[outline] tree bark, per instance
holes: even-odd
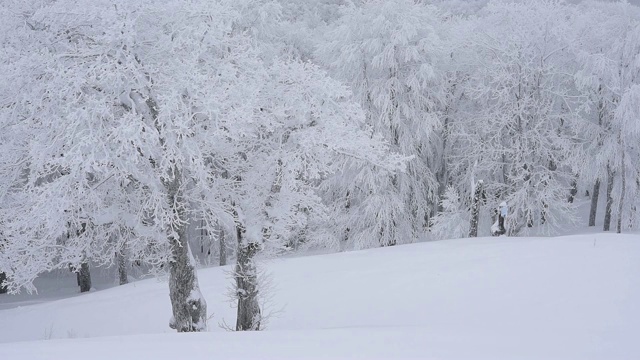
[[[443,121],[442,136],[443,141],[442,145],[443,153],[440,159],[441,163],[439,169],[436,173],[436,179],[438,183],[437,192],[437,199],[435,207],[437,212],[439,213],[443,211],[442,200],[447,187],[449,174],[448,175],[448,171],[446,153],[448,137],[449,127],[449,118],[447,115]],[[427,221],[427,227],[429,224]]]
[[[607,167],[607,174],[608,178],[607,179],[606,206],[605,211],[603,231],[609,231],[611,223],[612,208],[613,202],[612,193],[614,182],[614,174],[609,165]]]
[[[254,258],[260,248],[260,244],[245,240],[245,227],[237,220],[236,227],[238,247],[235,273],[236,287],[236,294],[238,298],[237,314],[236,331],[255,331],[260,330],[261,318],[261,310],[258,301],[258,285],[257,270]]]
[[[128,283],[128,279],[126,265],[126,260],[122,250],[121,250],[116,253],[117,264],[118,268],[119,281],[119,285],[123,285]]]
[[[227,248],[224,228],[221,226],[219,226],[219,247],[220,245],[219,252],[219,266],[223,266],[227,265]]]
[[[501,212],[498,215],[498,221],[499,235],[505,234],[506,232],[506,230],[504,222],[505,219]]]
[[[80,267],[78,272],[77,273],[77,277],[80,288],[80,292],[87,292],[91,290],[91,281],[90,270],[88,262],[83,262]]]
[[[506,202],[502,202],[497,209],[497,219],[494,223],[491,228],[491,236],[500,236],[507,233],[505,226],[505,217],[508,213],[508,207]]]
[[[0,272],[0,294],[6,294],[8,291],[7,287],[3,286],[2,284],[7,278],[6,274],[4,272]]]
[[[479,220],[480,204],[482,195],[483,187],[483,181],[478,181],[475,187],[472,201],[471,216],[470,228],[469,233],[469,237],[477,237]]]
[[[570,192],[568,199],[569,204],[570,203],[573,203],[576,195],[577,195],[578,191],[577,186],[577,179],[574,178],[571,183],[571,187]]]
[[[527,210],[526,213],[526,225],[528,228],[532,228],[534,224],[533,215],[531,210]]]
[[[597,179],[594,185],[591,201],[589,220],[588,226],[595,226],[597,211],[598,202],[600,187],[600,181],[601,180]]]
[[[206,330],[206,303],[200,292],[195,267],[195,262],[190,251],[186,231],[185,203],[180,190],[181,183],[178,170],[174,168],[172,181],[165,181],[165,185],[175,220],[173,226],[167,229],[172,256],[169,262],[169,293],[172,305],[173,316],[169,326],[179,332],[197,332]]]
[[[169,294],[172,306],[173,315],[169,323],[170,327],[180,332],[198,332],[207,330],[207,308],[206,303],[200,291],[195,268],[195,261],[190,251],[187,236],[187,217],[185,212],[186,202],[183,198],[181,189],[182,181],[180,168],[174,164],[172,171],[161,179],[175,220],[166,229],[172,256],[169,262]],[[154,98],[150,96],[144,101],[150,113],[151,118],[154,122],[158,133],[162,135],[162,129],[158,122],[158,107]],[[165,140],[160,136],[160,144],[165,146]],[[153,168],[156,161],[151,160]],[[140,94],[136,95],[141,98]]]
[[[594,192],[591,203],[589,226],[595,226],[595,223],[600,186],[600,179],[598,178],[594,187]],[[605,119],[605,109],[602,92],[602,84],[600,84],[598,88],[598,126],[603,127]],[[607,172],[609,176],[607,187],[607,198],[606,200],[609,211],[605,212],[605,223],[604,227],[609,228],[608,224],[611,220],[607,221],[607,212],[610,220],[609,187],[613,185],[609,167],[607,163]],[[598,136],[598,140],[597,142],[599,148],[604,144],[601,136]]]
[[[625,159],[625,153],[623,149],[621,156],[621,190],[619,202],[618,207],[618,214],[616,232],[621,234],[622,226],[623,208],[625,196],[626,187],[626,183],[624,167]]]
[[[350,198],[350,191],[348,191],[346,192],[345,203],[345,213],[349,214],[348,213],[350,210],[351,205]],[[344,242],[345,242],[349,240],[350,228],[348,227],[347,226],[344,232],[343,241]]]

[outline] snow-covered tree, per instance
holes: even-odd
[[[221,225],[234,228],[238,247],[235,277],[238,297],[238,330],[258,330],[261,325],[255,255],[265,247],[280,247],[304,230],[310,237],[309,222],[327,221],[328,213],[316,191],[317,185],[345,166],[376,164],[388,175],[404,168],[403,158],[390,155],[387,145],[364,128],[362,112],[344,87],[313,65],[268,56],[245,31],[236,31],[243,26],[242,10],[230,2],[158,3],[93,2],[84,6],[62,0],[28,15],[35,26],[13,29],[35,36],[25,45],[42,44],[42,50],[26,57],[3,57],[3,64],[12,67],[14,76],[9,77],[0,119],[15,140],[4,146],[13,150],[2,158],[6,202],[1,208],[8,241],[2,252],[1,269],[8,271],[10,289],[32,288],[32,281],[40,272],[71,265],[113,262],[125,247],[130,256],[159,266],[168,260],[170,296],[173,310],[171,326],[179,331],[200,331],[206,329],[206,304],[200,293],[187,231],[189,219],[199,219],[209,233]],[[8,88],[23,87],[23,92],[11,93]]]
[[[576,75],[577,82],[589,101],[586,102],[585,117],[590,120],[581,124],[582,135],[586,139],[585,154],[581,167],[581,174],[586,180],[595,182],[592,194],[592,203],[589,225],[594,226],[601,182],[606,183],[606,204],[604,220],[604,231],[610,230],[612,215],[617,215],[617,231],[621,231],[622,218],[629,215],[632,208],[636,205],[634,199],[640,190],[636,185],[635,179],[640,168],[637,160],[640,154],[637,146],[639,139],[640,98],[638,94],[640,81],[640,9],[627,3],[607,3],[590,1],[583,4],[576,10],[578,15],[574,29],[574,50],[577,55],[580,68]],[[633,199],[625,205],[625,199]]]
[[[434,238],[438,240],[447,239],[454,239],[468,237],[469,233],[469,215],[464,206],[457,191],[454,187],[449,186],[445,192],[441,204],[442,211],[438,212],[436,216],[431,219],[432,224],[430,230]],[[476,230],[477,232],[477,223]]]
[[[388,141],[394,151],[411,158],[406,173],[385,177],[374,176],[374,169],[345,170],[340,179],[352,178],[360,181],[337,183],[331,190],[331,195],[346,214],[343,221],[336,228],[358,248],[412,242],[428,225],[428,217],[434,205],[435,182],[433,165],[434,149],[432,139],[433,129],[439,125],[437,110],[440,95],[439,88],[432,86],[436,78],[435,65],[439,58],[441,45],[436,26],[438,22],[438,9],[410,0],[368,1],[346,7],[340,19],[334,22],[315,54],[315,59],[328,68],[334,76],[350,85],[364,110],[367,124]]]
[[[152,12],[140,5],[108,2],[79,4],[68,2],[59,2],[36,11],[29,19],[40,43],[32,41],[25,45],[41,45],[33,55],[9,62],[16,68],[8,84],[24,87],[20,94],[6,94],[10,104],[3,108],[2,122],[15,127],[13,135],[19,135],[22,142],[12,155],[20,157],[13,163],[21,165],[2,169],[14,174],[9,196],[13,198],[3,210],[7,224],[9,241],[4,254],[11,265],[10,289],[31,288],[31,282],[39,272],[92,260],[112,261],[120,246],[113,245],[112,234],[124,226],[136,229],[137,242],[143,248],[156,248],[152,262],[161,263],[169,259],[170,289],[173,311],[172,326],[181,331],[198,331],[206,328],[206,305],[199,292],[195,270],[185,234],[189,191],[203,193],[211,190],[205,159],[208,154],[202,152],[215,133],[211,130],[193,134],[208,127],[205,123],[193,124],[192,108],[178,106],[185,89],[173,85],[183,72],[197,71],[198,59],[181,52],[176,43],[178,34],[166,31],[177,21],[179,29],[201,37],[208,32],[217,45],[227,37],[224,15],[215,22],[200,9],[160,6]],[[157,51],[177,55],[168,58],[183,62],[183,71],[160,71],[163,59]],[[214,91],[219,98],[229,77],[215,83]],[[207,7],[218,16],[231,12],[220,3],[219,8]],[[173,20],[160,24],[153,18],[158,12]],[[222,55],[213,58],[225,64]]]
[[[468,188],[468,183],[475,177],[483,177],[490,208],[505,200],[512,206],[508,228],[517,230],[536,224],[557,225],[573,212],[567,200],[569,183],[572,177],[573,134],[571,125],[575,120],[575,106],[571,72],[572,58],[568,48],[566,33],[568,10],[563,4],[555,1],[544,1],[532,3],[515,3],[495,1],[488,4],[470,32],[466,43],[474,55],[456,56],[458,62],[471,62],[473,66],[464,85],[464,108],[456,113],[450,140],[457,149],[450,170],[457,180],[457,188]]]
[[[276,61],[265,69],[267,77],[262,80],[253,97],[255,109],[250,119],[254,127],[245,129],[242,135],[230,140],[226,148],[225,162],[219,166],[229,173],[229,207],[235,223],[238,244],[235,274],[238,300],[238,315],[237,330],[257,330],[260,326],[260,316],[257,295],[259,288],[255,258],[260,250],[277,250],[286,245],[302,241],[310,241],[323,234],[317,234],[315,225],[333,217],[317,193],[317,187],[346,166],[367,166],[372,163],[380,166],[379,174],[389,174],[403,169],[402,158],[388,155],[388,147],[377,137],[371,138],[369,133],[362,131],[363,121],[362,111],[351,99],[349,91],[337,82],[328,78],[324,72],[315,66],[298,62]]]

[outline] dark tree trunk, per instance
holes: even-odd
[[[549,205],[545,202],[542,203],[542,208],[540,222],[541,224],[545,224],[546,222]]]
[[[499,208],[497,212],[497,220],[496,220],[491,228],[491,236],[500,236],[506,233],[505,222],[505,218],[502,214],[502,213]]]
[[[636,205],[635,204],[631,206],[631,208],[628,225],[630,229],[631,228],[635,226],[636,224],[637,219],[640,217],[638,209]],[[640,177],[636,177],[636,189],[640,189]]]
[[[258,301],[258,285],[257,270],[254,258],[260,248],[260,244],[245,240],[245,228],[238,220],[236,227],[238,247],[237,254],[237,260],[235,272],[236,288],[236,294],[238,298],[237,315],[236,331],[255,331],[260,330],[261,318],[261,310]]]
[[[526,226],[529,228],[533,227],[534,223],[533,215],[531,210],[527,210],[526,213]]]
[[[207,314],[206,303],[200,292],[195,267],[195,261],[190,251],[186,231],[186,202],[183,198],[181,191],[181,173],[178,166],[174,165],[173,170],[162,179],[162,183],[167,194],[168,203],[171,207],[175,223],[169,225],[166,231],[170,246],[172,256],[169,262],[169,292],[173,315],[168,326],[180,332],[192,332],[205,331],[207,327]],[[153,97],[146,98],[146,104],[159,134],[162,134],[163,130],[158,124],[158,105]],[[159,140],[161,145],[165,146],[165,139],[161,136]],[[152,166],[155,167],[155,161],[151,160]]]
[[[505,218],[504,217],[500,212],[498,215],[498,222],[499,234],[501,235],[506,233],[506,230],[504,222]]]
[[[577,195],[578,191],[577,186],[577,179],[574,178],[571,183],[570,193],[568,198],[568,202],[571,203],[573,203],[576,195]]]
[[[87,292],[91,290],[91,279],[89,266],[88,262],[83,262],[80,267],[78,273],[77,277],[79,284],[80,288],[80,292]]]
[[[621,234],[622,226],[623,208],[625,196],[626,186],[625,172],[624,167],[625,157],[625,153],[626,152],[622,151],[621,158],[621,192],[618,207],[618,214],[616,232]]]
[[[186,232],[184,200],[180,191],[180,176],[178,170],[174,169],[172,181],[165,181],[169,203],[173,206],[174,218],[179,219],[173,228],[167,229],[172,256],[169,262],[169,293],[172,305],[173,318],[170,322],[170,327],[180,332],[197,332],[206,330],[206,303],[200,292],[197,277],[194,260],[190,251]]]
[[[122,250],[118,252],[117,251],[116,256],[118,269],[119,281],[119,285],[123,285],[128,283],[128,279],[126,265],[126,260]]]
[[[3,282],[6,281],[7,277],[5,273],[1,272],[0,273],[0,294],[6,294],[8,291],[7,287],[3,286]]]
[[[609,231],[610,229],[612,212],[612,208],[613,202],[612,193],[614,182],[614,174],[608,165],[607,168],[607,174],[608,178],[607,179],[606,204],[603,231]]]
[[[170,327],[180,332],[197,332],[206,330],[206,303],[201,295],[198,284],[195,267],[191,259],[190,250],[183,230],[179,239],[171,239],[171,246],[173,258],[169,263],[169,290],[172,307],[173,317],[170,323]]]
[[[219,226],[219,266],[223,266],[227,265],[227,253],[226,234],[224,228],[221,226]]]
[[[600,181],[601,180],[597,179],[594,185],[593,192],[591,199],[590,213],[588,226],[595,226],[597,211],[598,202],[600,187]]]
[[[613,180],[611,174],[609,165],[607,163],[607,173],[609,177],[607,185],[607,192],[606,207],[609,210],[605,211],[604,222],[604,226],[608,231],[610,222],[610,195],[613,185]],[[594,187],[594,192],[591,204],[589,226],[595,226],[595,222],[597,209],[600,185],[600,178],[598,178]],[[605,117],[605,106],[602,93],[602,85],[599,85],[598,92],[599,97],[598,108],[598,124],[600,127],[604,127]],[[604,144],[601,136],[598,136],[598,140],[597,142],[599,148]]]
[[[446,160],[443,155],[443,158],[441,159],[442,163],[439,170],[436,173],[436,179],[438,183],[437,188],[437,197],[435,207],[436,212],[439,213],[443,211],[442,200],[446,191],[447,186],[448,182],[448,170]],[[444,142],[443,146],[446,146],[446,138],[442,141]],[[445,120],[445,130],[446,128],[446,124],[447,120]]]
[[[346,192],[345,203],[345,212],[348,213],[350,209],[351,204],[350,199],[350,191],[348,191]],[[346,227],[344,234],[343,241],[348,241],[349,237],[350,229],[349,227]]]
[[[387,242],[383,242],[381,238],[380,247],[386,247],[395,246],[397,243],[395,236],[395,234],[393,236],[394,236],[391,240]],[[392,229],[391,230],[395,232],[396,224],[395,220],[394,222],[393,220],[391,226]],[[386,227],[382,227],[380,230],[380,235],[381,237],[383,236],[386,229],[384,228]]]
[[[206,257],[206,262],[209,263],[211,262],[211,256],[213,244],[212,243],[212,238],[208,229],[207,226],[208,225],[205,219],[200,219],[200,229],[199,227],[200,233],[199,239],[200,247],[200,253]],[[216,223],[217,229],[213,231],[217,231],[220,232],[221,230],[218,223]]]
[[[478,231],[479,215],[482,195],[483,189],[483,181],[478,181],[475,187],[473,195],[471,211],[471,219],[470,224],[469,237],[477,237]]]
[[[395,246],[397,242],[395,236],[397,228],[395,219],[396,215],[391,215],[391,222],[390,226],[382,225],[379,230],[379,243],[380,247]],[[391,178],[392,185],[397,189],[399,186],[398,178],[399,178],[398,174],[393,174]],[[385,233],[391,234],[392,238],[388,240],[384,240]]]

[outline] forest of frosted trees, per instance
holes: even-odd
[[[128,282],[128,270],[168,274],[173,316],[169,325],[181,332],[206,330],[207,306],[199,291],[196,267],[233,263],[234,293],[238,306],[237,331],[261,329],[260,272],[255,259],[308,248],[325,248],[337,251],[396,245],[426,240],[488,235],[500,203],[509,204],[504,226],[510,237],[537,231],[552,234],[565,224],[604,225],[603,230],[624,232],[640,224],[640,7],[620,2],[583,1],[576,4],[557,1],[284,0],[3,0],[0,4],[0,275],[3,292],[35,291],[33,281],[42,273],[64,268],[76,272],[83,291],[90,289],[90,267],[116,267],[121,284]],[[591,201],[589,218],[577,216],[577,202]]]

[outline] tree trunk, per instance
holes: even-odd
[[[639,213],[638,208],[634,203],[631,207],[631,208],[628,225],[630,229],[631,228],[635,227],[638,222],[638,218],[640,217]],[[640,176],[636,178],[636,189],[640,189]]]
[[[499,234],[501,235],[506,233],[506,230],[504,221],[505,219],[501,212],[498,215],[498,222]]]
[[[491,236],[500,236],[507,233],[505,226],[505,218],[508,214],[508,207],[507,203],[503,201],[499,205],[497,213],[498,218],[497,219],[491,228]]]
[[[533,215],[531,210],[527,210],[526,213],[526,225],[528,228],[532,228],[534,224]]]
[[[443,212],[442,200],[447,187],[449,174],[448,173],[447,160],[444,153],[440,160],[442,162],[440,167],[436,174],[436,179],[438,183],[437,188],[437,199],[435,208],[438,213]],[[446,151],[447,142],[448,122],[450,121],[446,117],[443,124],[443,152]]]
[[[597,179],[594,185],[593,192],[591,199],[591,205],[590,210],[589,221],[588,226],[595,226],[595,225],[597,210],[598,201],[600,188],[600,181],[601,180]]]
[[[172,181],[165,181],[165,188],[167,189],[169,204],[171,204],[176,222],[167,230],[171,249],[172,257],[169,263],[169,293],[172,305],[173,316],[170,322],[170,327],[180,332],[197,332],[206,330],[206,303],[200,292],[195,267],[195,262],[189,248],[186,230],[184,201],[180,189],[180,176],[178,170],[174,168]]]
[[[577,195],[578,191],[577,186],[577,179],[574,178],[571,183],[571,187],[570,192],[568,199],[569,204],[570,203],[573,203],[576,195]]]
[[[549,211],[549,205],[545,202],[543,200],[542,205],[542,207],[540,220],[540,224],[543,225],[546,223],[548,211]]]
[[[626,187],[625,170],[624,172],[625,153],[623,149],[621,156],[621,190],[619,202],[618,207],[618,214],[616,232],[621,234],[622,227],[623,207],[625,195]]]
[[[219,247],[220,245],[219,252],[219,266],[223,266],[227,265],[227,248],[225,236],[226,236],[223,226],[219,226]]]
[[[348,191],[346,192],[345,203],[345,213],[347,214],[349,213],[351,204],[350,199],[350,191]],[[345,242],[349,240],[350,228],[348,227],[346,227],[344,234],[343,241]],[[342,249],[342,245],[341,243],[341,247]]]
[[[3,282],[6,281],[7,278],[5,273],[4,272],[0,272],[0,294],[6,294],[8,291],[7,287],[3,286]]]
[[[477,237],[480,207],[481,200],[483,188],[483,181],[481,180],[476,183],[473,195],[471,213],[471,220],[470,224],[469,237]]]
[[[81,293],[90,291],[91,287],[91,279],[89,266],[88,262],[83,262],[80,267],[77,277],[79,284]]]
[[[260,248],[260,244],[245,240],[245,228],[238,220],[236,227],[238,247],[237,254],[237,260],[235,272],[236,288],[236,294],[238,298],[237,315],[236,331],[255,331],[260,330],[261,316],[261,310],[258,301],[258,285],[257,270],[254,258]]]
[[[128,283],[128,279],[126,265],[126,260],[122,250],[116,253],[116,255],[119,278],[119,285],[123,285]]]
[[[612,210],[612,206],[613,202],[612,193],[614,182],[614,174],[609,165],[607,167],[607,177],[608,175],[607,181],[606,204],[603,230],[608,231],[610,230]]]

